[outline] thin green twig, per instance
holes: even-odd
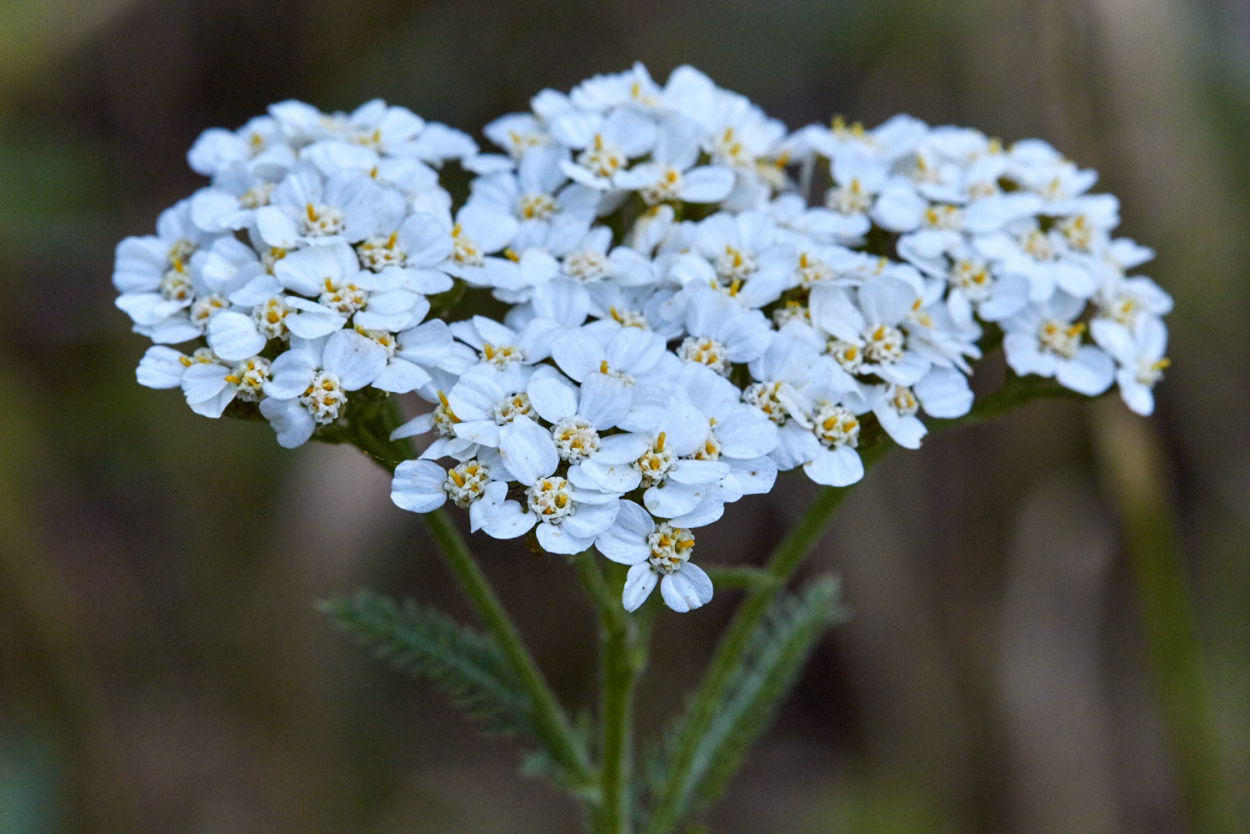
[[[536,726],[552,758],[559,766],[570,790],[587,798],[594,798],[594,781],[583,745],[578,741],[567,716],[548,685],[487,578],[473,557],[464,539],[446,514],[437,510],[424,515],[425,520],[442,555],[482,620],[511,664],[534,704]],[[409,440],[391,441],[389,435],[400,423],[399,411],[392,398],[376,403],[364,403],[351,422],[352,442],[389,472],[393,472],[400,462],[417,457]]]

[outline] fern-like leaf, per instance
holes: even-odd
[[[837,582],[831,578],[820,579],[800,595],[782,594],[774,601],[745,646],[741,663],[727,683],[716,716],[701,742],[684,781],[680,805],[682,817],[689,816],[717,800],[738,769],[745,754],[767,728],[779,703],[788,695],[803,666],[828,626],[839,618]],[[667,750],[678,736],[684,716],[667,733],[665,746],[651,751],[647,763],[647,780],[654,796],[667,784]]]
[[[362,589],[353,597],[338,598],[322,604],[321,608],[376,656],[400,670],[431,682],[486,733],[497,735],[527,734],[534,738],[531,702],[501,652],[490,636],[460,624],[438,612],[419,606],[410,600],[401,603]]]

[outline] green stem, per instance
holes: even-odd
[[[517,630],[459,531],[441,509],[423,515],[445,562],[455,575],[471,603],[514,669],[531,700],[541,741],[561,768],[570,790],[580,795],[593,794],[594,781],[583,746],[578,740],[567,717],[521,639]],[[364,403],[351,422],[352,442],[392,474],[399,463],[417,457],[409,440],[390,441],[389,434],[401,421],[395,400],[389,398],[379,403]]]
[[[742,650],[772,601],[820,538],[830,517],[853,489],[825,487],[819,493],[798,524],[774,552],[763,572],[768,581],[755,580],[721,640],[712,663],[691,704],[680,734],[674,745],[667,778],[646,829],[647,834],[662,834],[672,830],[683,815],[688,796],[694,786],[690,782],[690,771],[701,741],[715,717],[716,705],[722,701],[724,688],[741,658]],[[882,441],[860,451],[866,469],[875,463],[893,444]]]
[[[722,702],[725,688],[749,638],[775,596],[785,585],[818,541],[832,515],[849,494],[852,488],[822,488],[797,526],[777,548],[764,569],[731,569],[727,578],[748,589],[747,595],[720,641],[714,658],[692,702],[679,736],[674,744],[666,781],[662,787],[645,834],[666,834],[681,820],[692,786],[690,772],[701,740],[715,717],[716,705]],[[960,418],[928,421],[931,434],[953,428],[975,425],[997,418],[1033,400],[1042,398],[1078,396],[1049,379],[1021,378],[1009,371],[1000,390],[977,401],[968,414]],[[887,438],[883,437],[860,451],[866,471],[894,446]]]
[[[635,628],[623,608],[618,595],[612,593],[593,552],[587,551],[575,557],[578,576],[595,605],[600,625],[602,677],[601,686],[601,747],[602,763],[600,775],[601,803],[595,816],[595,830],[600,834],[632,834],[632,809],[631,797],[633,692],[643,655],[635,647],[636,639]]]

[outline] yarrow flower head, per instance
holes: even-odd
[[[1001,342],[1011,375],[1045,377],[1089,397],[1116,385],[1131,410],[1148,415],[1165,372],[1169,295],[1148,278],[1128,274],[1154,253],[1114,234],[1120,215],[1115,197],[1090,193],[1096,178],[1036,139],[1005,145],[972,129],[931,126],[902,115],[872,129],[838,120],[793,131],[691,67],[680,67],[661,85],[638,65],[623,73],[593,77],[567,93],[543,90],[527,112],[501,116],[483,131],[500,152],[482,152],[466,134],[380,101],[330,115],[297,101],[282,102],[236,130],[207,129],[187,155],[207,185],[159,215],[154,235],[126,238],[116,249],[117,305],[152,344],[139,363],[137,381],[151,388],[178,388],[199,415],[265,418],[286,448],[317,438],[341,443],[394,394],[426,404],[389,439],[424,438],[419,457],[396,467],[391,497],[401,509],[427,513],[449,503],[467,510],[471,529],[564,555],[596,550],[629,568],[621,603],[633,612],[658,588],[666,606],[685,613],[712,600],[712,581],[695,562],[697,533],[747,496],[770,492],[780,472],[798,469],[818,484],[845,488],[864,477],[864,448],[883,442],[919,448],[931,419],[961,418],[974,404],[969,378],[982,354]],[[457,206],[441,179],[453,165],[472,175],[466,202]],[[500,315],[458,315],[455,302],[464,293]]]

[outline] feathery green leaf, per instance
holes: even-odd
[[[538,738],[532,723],[532,704],[496,643],[487,635],[458,623],[438,612],[421,607],[410,600],[400,603],[363,589],[352,597],[343,597],[322,604],[321,609],[335,618],[338,624],[371,650],[374,655],[398,669],[431,682],[485,732],[498,735],[522,733]]]
[[[679,817],[689,816],[717,799],[739,767],[744,755],[768,726],[778,705],[788,695],[801,669],[827,627],[839,618],[837,581],[823,577],[800,595],[779,594],[748,639],[741,661],[727,684],[711,725],[699,743],[694,758],[682,784]],[[654,792],[662,791],[668,777],[665,752],[654,750],[648,758],[648,782]],[[667,733],[668,742],[680,737],[685,715]]]

